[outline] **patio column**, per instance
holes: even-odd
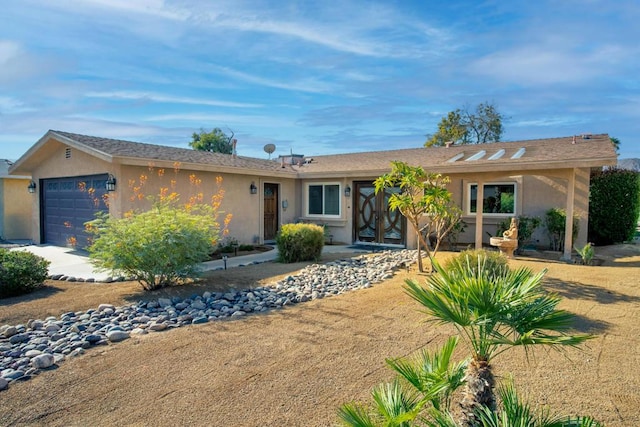
[[[476,206],[476,213],[475,244],[475,249],[482,249],[483,231],[483,211],[484,189],[483,181],[478,179],[477,183]]]
[[[572,246],[573,224],[575,193],[575,182],[576,170],[574,169],[570,169],[567,185],[566,213],[565,234],[564,249],[562,259],[566,261],[571,261]]]

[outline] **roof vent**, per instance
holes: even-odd
[[[68,146],[65,150],[65,159],[70,159],[71,157],[71,148],[69,147]]]
[[[465,161],[475,161],[483,158],[486,154],[486,150],[480,150],[479,152],[466,159]]]
[[[518,159],[522,157],[525,153],[527,148],[523,147],[519,149],[511,156],[511,159]]]

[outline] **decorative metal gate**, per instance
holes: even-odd
[[[391,211],[388,205],[388,201],[391,194],[399,192],[399,188],[386,189],[383,193],[375,194],[375,188],[371,182],[355,182],[355,197],[356,209],[354,210],[355,242],[364,242],[399,245],[405,246],[406,226],[406,219],[401,215],[399,211]]]

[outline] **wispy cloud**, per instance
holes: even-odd
[[[262,104],[243,103],[239,102],[214,100],[189,97],[173,96],[147,92],[125,91],[113,91],[109,92],[88,92],[85,96],[92,98],[102,98],[126,100],[135,100],[151,102],[177,104],[184,104],[210,106],[238,108],[254,108],[263,107]]]
[[[623,154],[634,143],[640,118],[640,46],[640,6],[636,0],[507,2],[462,0],[453,2],[350,0],[316,2],[255,0],[58,0],[23,0],[2,4],[0,62],[0,156],[16,157],[50,128],[118,138],[185,146],[191,132],[200,128],[231,127],[242,139],[242,149],[260,151],[265,142],[310,154],[422,146],[425,134],[434,132],[441,117],[456,108],[487,101],[495,103],[507,117],[504,139],[525,139],[588,132],[608,132],[622,140]]]

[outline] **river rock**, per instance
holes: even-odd
[[[129,332],[127,332],[123,330],[110,330],[106,335],[108,340],[111,342],[119,342],[129,338]]]
[[[50,367],[54,365],[54,356],[50,354],[46,353],[44,353],[33,358],[31,361],[32,366],[38,369],[45,369]]]

